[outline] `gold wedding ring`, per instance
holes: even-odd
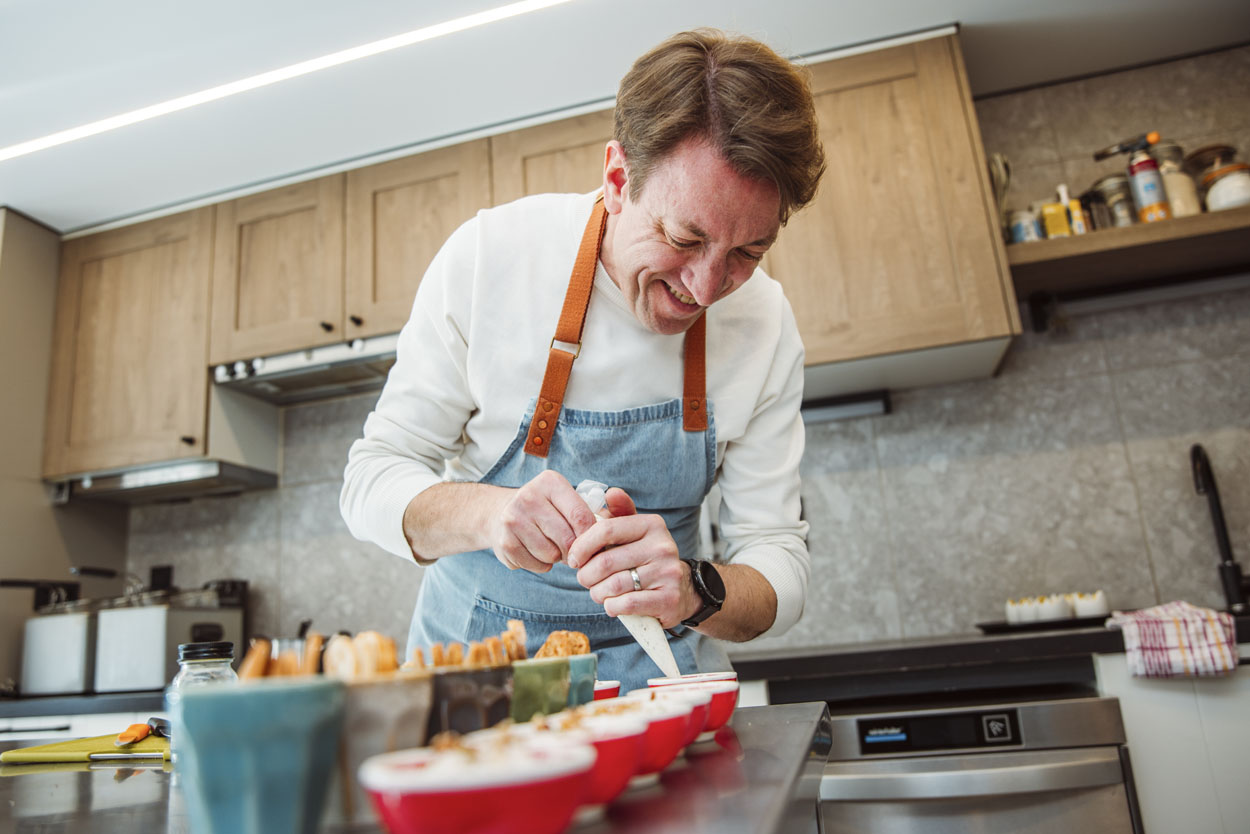
[[[641,591],[642,587],[638,573],[636,568],[630,568],[629,572],[633,582],[634,591]]]

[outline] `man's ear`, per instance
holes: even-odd
[[[618,140],[612,140],[607,143],[605,150],[604,177],[603,183],[605,208],[611,214],[616,214],[620,212],[626,199],[628,184],[628,172],[623,148]]]

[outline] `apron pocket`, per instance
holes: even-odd
[[[519,620],[526,625],[528,656],[533,657],[551,632],[559,630],[579,631],[587,635],[593,650],[602,643],[616,640],[623,636],[628,638],[629,634],[619,622],[605,613],[554,614],[547,612],[536,612],[502,604],[478,595],[474,601],[474,607],[469,619],[467,631],[469,640],[481,640],[490,635],[496,635],[507,629],[508,620]]]

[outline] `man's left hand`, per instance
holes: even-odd
[[[603,605],[608,615],[641,614],[656,616],[664,628],[672,628],[699,609],[700,602],[691,584],[688,567],[681,561],[679,551],[661,516],[652,514],[638,514],[631,498],[620,488],[611,488],[605,495],[611,517],[597,523],[577,538],[569,549],[566,563],[577,571],[578,581],[590,591],[592,599]],[[639,589],[635,588],[634,576],[630,569],[637,573]]]

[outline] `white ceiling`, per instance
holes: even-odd
[[[402,149],[410,149],[611,98],[621,75],[637,55],[672,32],[706,24],[760,37],[785,55],[800,56],[958,22],[973,92],[983,95],[1250,41],[1250,3],[1245,0],[956,0],[576,0],[564,5],[409,47],[1,163],[0,202],[65,233],[274,185]],[[335,0],[219,0],[207,6],[158,0],[0,0],[0,147],[500,4],[506,0],[380,0],[350,3]]]

